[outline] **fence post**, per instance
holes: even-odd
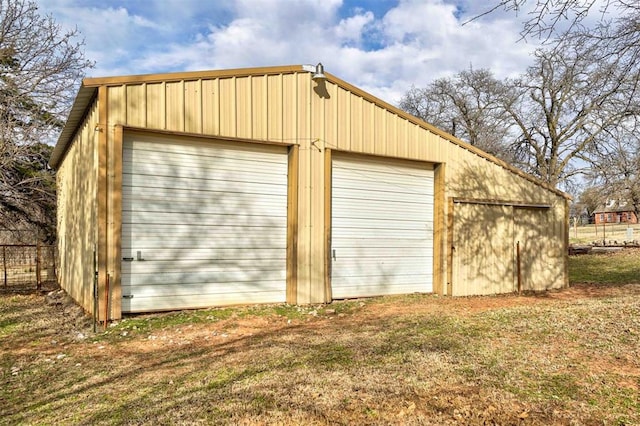
[[[41,270],[40,266],[41,256],[41,246],[39,240],[36,245],[36,278],[37,290],[41,290]]]
[[[3,245],[3,262],[4,280],[4,285],[6,288],[8,284],[7,281],[7,273],[6,254],[6,246]]]

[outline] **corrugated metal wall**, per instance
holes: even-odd
[[[244,74],[196,78],[194,73],[167,77],[92,80],[98,93],[59,168],[59,226],[62,286],[90,312],[93,274],[93,245],[98,240],[106,246],[101,283],[103,290],[107,273],[118,284],[120,271],[120,228],[121,194],[120,189],[122,126],[145,129],[293,145],[299,148],[295,167],[297,194],[297,218],[288,218],[296,227],[297,247],[295,301],[300,304],[325,302],[328,294],[325,286],[327,243],[326,192],[330,183],[327,166],[332,151],[417,160],[436,165],[434,269],[445,282],[434,282],[434,290],[450,294],[474,294],[510,290],[512,283],[505,282],[498,288],[481,279],[476,262],[456,264],[451,247],[456,237],[454,230],[463,230],[470,241],[481,239],[483,214],[475,208],[453,208],[453,199],[505,200],[515,203],[545,204],[550,208],[513,210],[511,225],[515,241],[521,241],[523,256],[531,258],[525,266],[527,276],[537,278],[526,283],[524,288],[541,289],[566,285],[566,198],[538,185],[459,142],[448,140],[446,136],[335,77],[320,83],[312,82],[310,73],[293,71],[292,67],[284,71],[266,69],[264,75],[254,70]],[[492,262],[506,265],[514,256],[513,241],[491,247]],[[115,318],[119,316],[120,296],[117,284],[112,295],[111,310]],[[467,245],[468,258],[488,255]],[[102,121],[108,121],[96,131],[100,98]],[[497,219],[495,235],[501,235],[503,226]],[[512,266],[504,266],[505,274],[515,274]],[[546,233],[534,230],[542,222]],[[98,203],[104,203],[105,212],[98,212]]]
[[[310,72],[256,75],[116,85],[108,88],[109,127],[120,125],[206,135],[284,143],[300,146],[298,186],[299,190],[298,229],[297,303],[313,303],[325,301],[324,287],[326,244],[324,230],[325,149],[447,164],[445,200],[453,197],[508,200],[552,204],[544,215],[554,233],[540,237],[542,245],[558,245],[564,234],[564,200],[559,196],[474,153],[405,118],[346,84],[337,84],[330,81],[317,83],[312,81]],[[532,262],[531,273],[539,273],[552,280],[555,287],[564,286],[564,277],[550,277],[547,271],[551,268],[564,271],[563,254],[554,252],[547,255],[545,262]],[[513,246],[495,247],[494,255],[504,259],[513,257]],[[449,276],[473,276],[478,265],[458,265],[468,269]],[[448,254],[447,236],[443,235],[440,242],[443,254]],[[455,222],[458,227],[466,216],[474,212],[466,212]],[[453,282],[453,287],[467,285]],[[470,216],[467,220],[482,220]],[[445,204],[436,208],[447,209]]]
[[[97,241],[97,178],[98,174],[97,159],[97,144],[98,134],[95,130],[95,125],[98,121],[98,105],[96,100],[92,105],[84,123],[75,136],[74,141],[57,173],[57,218],[59,269],[58,277],[60,285],[64,289],[89,312],[93,310],[94,246]]]

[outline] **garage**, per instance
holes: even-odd
[[[331,285],[333,298],[343,298],[433,291],[433,166],[426,164],[362,157],[336,156],[333,160],[332,170]]]
[[[133,134],[125,137],[123,146],[122,203],[122,312],[191,308],[242,303],[284,302],[286,290],[287,172],[286,148],[266,145],[236,144]]]
[[[59,285],[103,325],[132,313],[259,303],[320,304],[339,299],[397,294],[428,293],[452,296],[560,288],[568,284],[568,228],[569,196],[500,160],[315,66],[289,65],[283,66],[84,78],[48,164],[56,170]]]

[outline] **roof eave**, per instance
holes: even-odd
[[[97,93],[97,88],[84,86],[84,81],[79,89],[68,117],[50,157],[49,162],[50,167],[57,169],[62,160],[86,114],[87,110],[93,101]]]

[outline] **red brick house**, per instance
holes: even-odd
[[[599,206],[594,212],[594,220],[595,224],[608,223],[627,223],[636,224],[638,223],[638,219],[630,203],[622,201],[610,201],[605,205]]]

